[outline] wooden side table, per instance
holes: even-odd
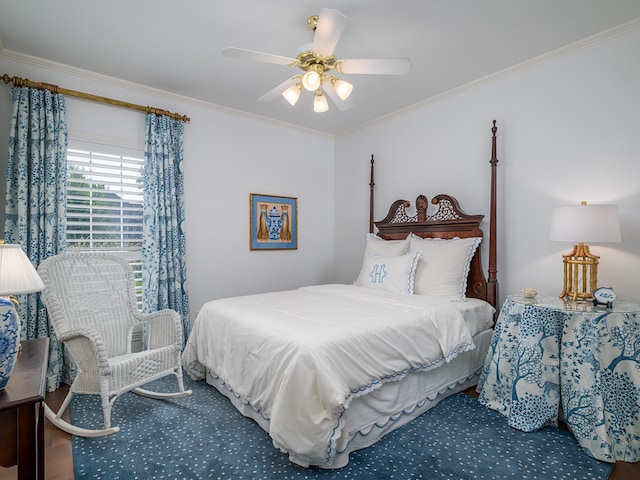
[[[22,342],[22,350],[16,363],[9,382],[4,390],[0,390],[0,423],[2,427],[0,435],[0,465],[8,467],[18,464],[18,479],[44,479],[44,426],[45,422],[44,407],[49,340],[47,337]]]

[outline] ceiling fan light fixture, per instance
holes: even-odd
[[[324,67],[318,63],[314,63],[305,66],[306,70],[307,70],[302,77],[302,84],[305,88],[311,92],[315,92],[322,84],[322,78],[324,75]]]
[[[336,79],[332,81],[332,85],[334,89],[337,94],[342,100],[346,100],[351,94],[353,90],[353,85],[341,79]]]
[[[319,14],[308,17],[307,24],[313,32],[313,42],[301,45],[295,58],[237,48],[227,48],[222,52],[226,56],[298,68],[303,72],[295,75],[258,98],[258,102],[268,102],[283,96],[292,106],[297,104],[303,90],[314,92],[314,112],[323,112],[329,109],[327,95],[339,111],[346,111],[354,105],[351,97],[353,85],[332,75],[333,71],[339,74],[371,74],[404,75],[408,73],[411,66],[409,58],[385,59],[338,59],[334,52],[347,22],[347,17],[336,9],[323,8]]]
[[[305,89],[309,91],[313,91],[317,90],[320,85],[320,75],[312,70],[307,72],[303,75],[302,82]]]
[[[319,113],[326,112],[329,108],[328,103],[326,98],[319,87],[315,92],[314,103],[314,112]]]
[[[291,86],[285,90],[281,95],[293,106],[296,104],[301,95],[303,87],[301,83],[297,83]]]

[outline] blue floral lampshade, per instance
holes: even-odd
[[[44,285],[32,264],[20,246],[15,244],[0,244],[0,297],[0,336],[0,389],[4,389],[9,381],[18,354],[20,339],[20,319],[13,302],[5,296],[36,292],[43,289]]]

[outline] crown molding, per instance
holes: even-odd
[[[44,69],[55,71],[62,74],[102,84],[164,99],[170,102],[177,102],[183,105],[193,105],[201,108],[219,111],[241,116],[253,120],[295,129],[299,131],[328,138],[334,138],[332,134],[308,128],[231,108],[186,96],[181,95],[94,72],[10,50],[0,50],[0,60],[4,59],[21,63]],[[29,79],[33,81],[47,81],[44,79]]]
[[[465,84],[433,96],[419,102],[383,116],[377,118],[336,135],[338,137],[345,136],[354,132],[391,119],[422,107],[436,103],[501,79],[538,66],[561,57],[572,54],[578,51],[606,41],[634,30],[640,28],[640,17],[633,20],[590,36],[580,40],[498,71]]]
[[[343,137],[360,130],[402,115],[408,112],[436,103],[501,79],[538,66],[561,57],[565,56],[640,28],[640,17],[633,20],[590,36],[557,49],[540,55],[423,100],[386,115],[374,119],[334,135],[324,132],[303,127],[293,124],[246,112],[139,84],[32,56],[9,50],[3,49],[0,42],[0,59],[6,59],[56,71],[60,73],[107,85],[164,99],[171,102],[178,102],[184,105],[193,105],[208,109],[213,109],[276,125],[294,129],[311,134],[331,138]],[[39,79],[33,81],[45,81]]]

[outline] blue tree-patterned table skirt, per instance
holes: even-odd
[[[504,303],[497,322],[478,387],[482,404],[505,415],[511,427],[524,431],[534,431],[546,425],[557,425],[559,417],[565,422],[583,449],[591,456],[607,462],[623,461],[636,462],[640,460],[640,305],[616,301],[612,309],[596,308],[588,303],[566,302],[550,294],[543,294],[532,300],[526,299],[518,295],[509,296]]]

